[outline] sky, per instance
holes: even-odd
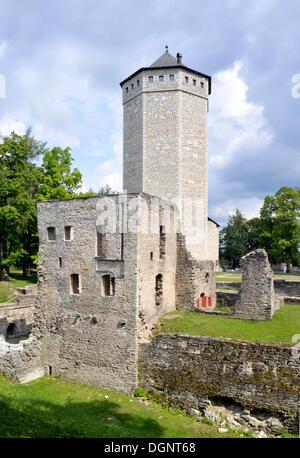
[[[166,43],[172,56],[181,51],[183,64],[213,77],[208,118],[209,216],[223,225],[237,208],[248,218],[258,216],[265,195],[274,193],[283,186],[298,186],[300,182],[300,25],[300,0],[165,0],[106,0],[25,0],[11,0],[0,4],[0,134],[7,135],[13,130],[21,135],[30,125],[34,137],[47,142],[49,146],[71,147],[74,164],[83,174],[83,190],[98,189],[108,183],[115,191],[122,190],[122,110],[120,82],[139,68],[150,65],[164,53]]]

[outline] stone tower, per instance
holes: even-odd
[[[173,201],[179,209],[182,231],[186,236],[187,249],[198,259],[207,259],[207,124],[208,98],[211,88],[211,78],[182,64],[182,56],[178,53],[176,59],[167,51],[150,66],[141,68],[120,83],[123,93],[123,115],[124,119],[123,136],[123,188],[129,193],[146,193]]]

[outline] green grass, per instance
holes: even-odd
[[[36,274],[31,274],[25,279],[23,278],[21,270],[20,272],[15,270],[10,273],[11,282],[3,281],[0,282],[0,303],[5,302],[16,302],[16,297],[15,292],[17,288],[28,286],[37,283],[37,278]]]
[[[195,312],[185,313],[176,311],[176,314],[184,316],[184,319],[180,318],[175,318],[171,320],[162,318],[161,323],[160,333],[184,333],[194,335],[217,337],[221,337],[251,341],[291,343],[292,336],[296,334],[300,334],[300,306],[294,305],[285,305],[276,311],[271,320],[263,321],[255,321],[241,320],[231,317],[203,314]]]
[[[43,377],[35,381],[21,385],[15,385],[0,375],[0,438],[57,438],[66,437],[89,438],[171,438],[240,437],[240,431],[230,431],[224,434],[218,432],[218,426],[214,424],[205,424],[193,417],[188,416],[182,411],[163,408],[159,405],[151,403],[143,404],[140,399],[113,391],[104,390],[73,382],[63,381],[55,377]]]

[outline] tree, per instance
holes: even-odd
[[[273,261],[285,261],[287,265],[287,271],[289,272],[292,259],[298,260],[298,248],[300,241],[300,226],[299,222],[300,212],[300,188],[285,187],[279,189],[274,196],[266,195],[260,214],[262,222],[262,237],[269,255]]]
[[[42,166],[43,174],[40,186],[38,192],[38,199],[41,200],[64,199],[70,198],[76,196],[76,191],[80,188],[82,181],[82,176],[77,168],[72,169],[72,163],[73,159],[71,155],[69,147],[63,149],[59,147],[55,147],[50,150],[46,151],[43,157]]]
[[[33,259],[37,259],[38,243],[36,205],[37,200],[56,199],[63,199],[77,196],[76,191],[81,185],[81,174],[77,168],[72,169],[72,159],[69,148],[64,149],[57,147],[46,149],[46,143],[40,142],[32,137],[30,129],[22,136],[18,135],[13,132],[7,137],[3,137],[0,146],[0,279],[4,278],[4,271],[9,272],[9,266],[17,263],[22,265],[24,277]],[[37,162],[39,156],[43,158],[40,166]]]
[[[220,258],[223,258],[227,263],[228,261],[230,267],[235,268],[239,266],[239,259],[247,253],[248,229],[247,220],[237,208],[235,215],[229,216],[228,221],[228,225],[220,231]]]
[[[31,135],[29,128],[24,135],[18,135],[13,132],[8,137],[2,137],[2,143],[0,143],[0,279],[3,278],[3,273],[5,269],[9,274],[9,266],[18,262],[22,264],[23,268],[23,273],[26,274],[26,267],[30,262],[31,256],[36,249],[37,245],[37,238],[34,237],[37,231],[36,226],[36,197],[42,174],[42,170],[33,161],[45,151],[45,143],[36,141]]]
[[[260,218],[256,217],[256,218],[249,219],[247,223],[248,229],[248,233],[247,250],[250,251],[260,248],[264,248],[264,242],[262,236],[262,222]]]

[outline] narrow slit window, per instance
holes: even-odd
[[[59,257],[59,268],[62,268],[62,257]]]
[[[165,226],[161,225],[160,228],[159,248],[160,259],[165,259],[166,247],[166,239]]]
[[[55,227],[48,227],[47,230],[48,240],[51,241],[56,240],[56,231]]]
[[[162,274],[158,274],[156,277],[155,282],[155,304],[158,308],[159,307],[162,305],[163,297],[163,278]]]
[[[101,233],[97,231],[97,256],[102,257],[106,257],[106,234],[102,233]]]
[[[73,274],[69,277],[71,277],[71,294],[75,295],[80,294],[80,281],[79,274]]]
[[[196,81],[197,80],[193,79],[193,85],[196,86]]]
[[[188,83],[189,79],[186,75],[185,78],[185,82]]]
[[[204,88],[204,82],[200,82],[201,89],[202,88]]]

